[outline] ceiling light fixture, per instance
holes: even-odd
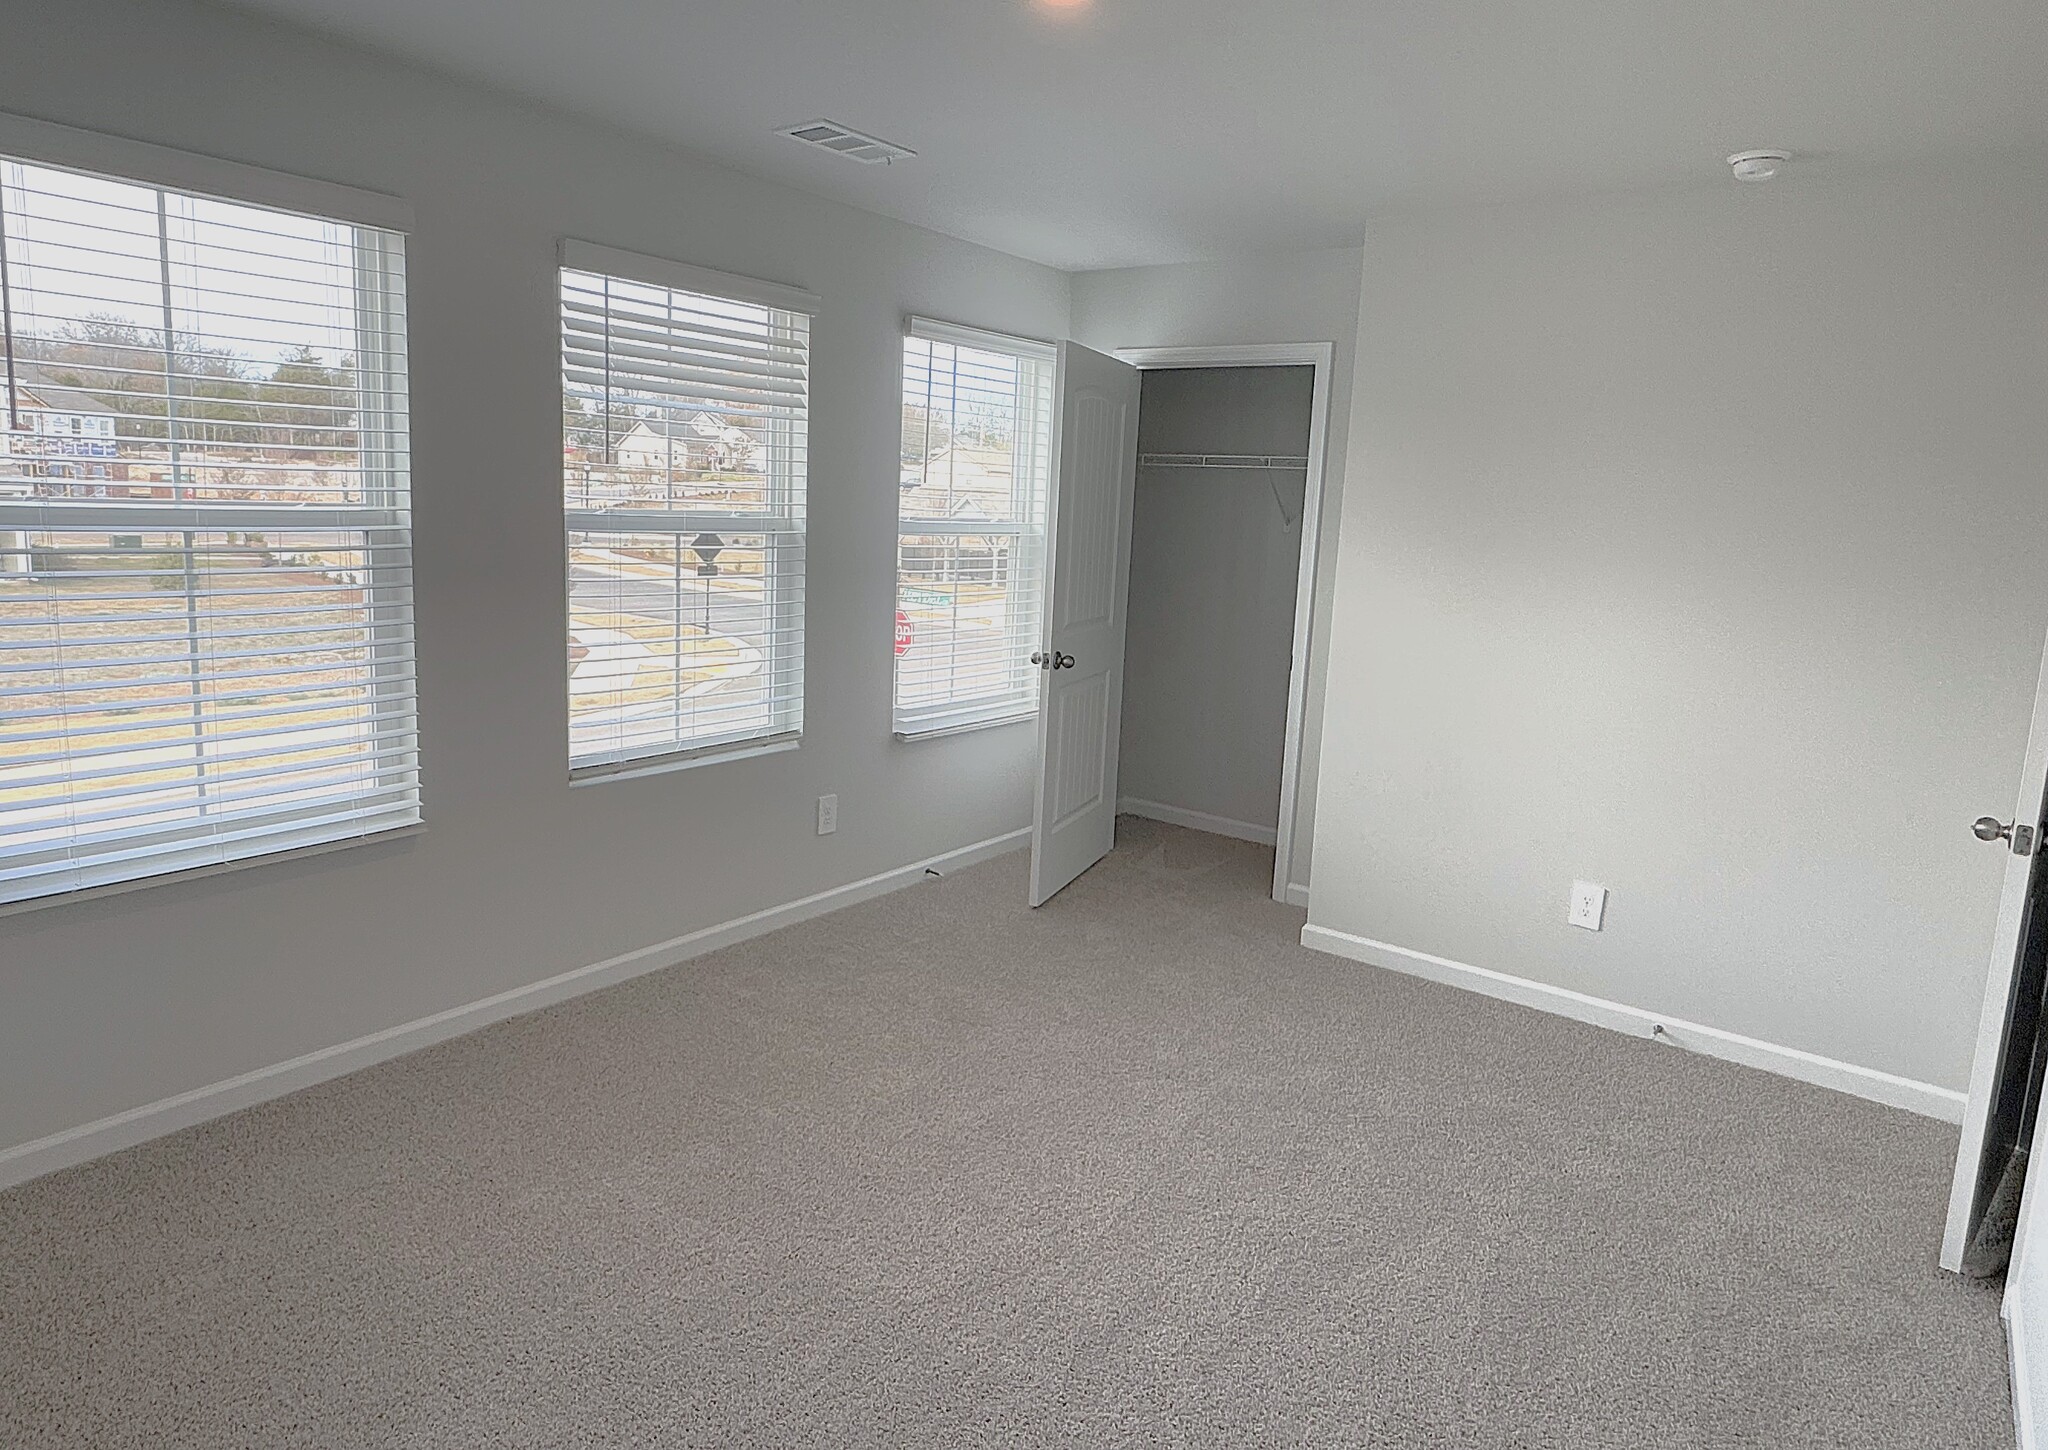
[[[1771,179],[1777,175],[1784,164],[1790,161],[1791,155],[1788,151],[1773,149],[1752,149],[1733,154],[1728,159],[1734,178],[1740,181],[1758,181]]]

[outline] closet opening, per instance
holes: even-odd
[[[1141,367],[1118,782],[1118,811],[1275,847],[1274,896],[1297,900],[1305,893],[1289,862],[1300,764],[1301,696],[1307,658],[1304,571],[1313,569],[1316,489],[1311,487],[1312,452],[1319,450],[1318,368],[1309,362],[1259,365],[1155,366]]]

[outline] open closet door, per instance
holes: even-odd
[[[1135,492],[1139,370],[1069,342],[1059,347],[1055,445],[1057,464],[1051,509],[1050,566],[1040,650],[1033,660],[1041,667],[1039,762],[1032,843],[1030,905],[1039,906],[1108,853],[1114,842],[1132,504]]]
[[[2041,1026],[2041,964],[2028,957],[2029,923],[2048,907],[2036,900],[2043,884],[2038,868],[2045,788],[2048,784],[2048,652],[2044,655],[2017,799],[2009,819],[1983,818],[1974,827],[1979,838],[2004,850],[2003,883],[1941,1255],[1942,1267],[1957,1271],[2016,1148],[2026,1146],[2021,1125],[2030,1120],[2028,1086],[2039,1079],[2031,1067]],[[2020,1290],[2016,1274],[2009,1279],[2009,1294]],[[2048,1275],[2048,1263],[2038,1263],[2035,1276]],[[2036,1259],[2048,1259],[2048,1246],[2036,1251]]]

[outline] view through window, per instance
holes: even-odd
[[[402,240],[391,232],[11,159],[0,161],[0,901],[20,900],[369,834],[418,821],[407,497],[407,439]]]
[[[734,295],[668,284],[669,275],[713,287],[716,274],[571,245],[561,279],[564,346],[564,472],[569,578],[569,699],[572,769],[601,771],[657,757],[797,736],[802,726],[804,533],[809,317],[803,295],[731,278]]]
[[[894,728],[909,735],[1021,717],[1036,709],[1038,673],[1028,660],[1037,645],[1045,570],[1055,352],[1051,346],[913,318],[904,346],[902,443],[900,459]]]

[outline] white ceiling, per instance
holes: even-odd
[[[743,170],[1065,268],[1093,268],[1355,242],[1372,212],[1483,199],[1602,190],[1712,177],[1725,153],[1751,145],[1782,145],[1831,165],[2048,145],[2048,4],[2040,0],[1191,0],[1097,0],[1080,14],[1049,13],[1032,0],[239,0],[235,2],[646,134]],[[775,134],[778,127],[823,116],[916,149],[918,158],[887,168],[848,162]]]

